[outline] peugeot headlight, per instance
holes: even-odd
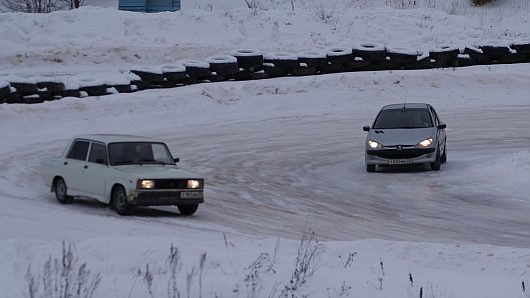
[[[433,141],[433,139],[431,138],[424,140],[419,143],[420,146],[423,147],[427,147],[431,145]]]
[[[370,141],[369,139],[368,144],[371,149],[376,149],[380,147],[381,146],[378,142],[371,140]]]
[[[198,180],[187,180],[187,188],[192,189],[196,189],[200,187],[200,181]]]
[[[143,189],[153,189],[155,186],[155,181],[153,180],[148,180],[144,179],[146,180],[139,180],[138,183],[138,188]]]

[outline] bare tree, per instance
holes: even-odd
[[[17,12],[34,13],[48,13],[53,11],[78,8],[84,4],[86,0],[0,0],[0,9],[3,5],[5,11]]]

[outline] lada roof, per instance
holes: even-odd
[[[86,134],[84,135],[79,135],[74,139],[83,139],[95,141],[107,144],[111,143],[122,142],[159,142],[161,141],[149,138],[140,136],[120,134]]]

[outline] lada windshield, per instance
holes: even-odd
[[[377,117],[373,127],[375,129],[401,129],[424,128],[433,127],[432,120],[430,115],[427,109],[415,108],[408,108],[406,109],[394,109],[382,110]]]
[[[136,142],[121,142],[117,143],[108,144],[110,165],[114,166],[136,164],[159,164],[170,165],[174,164],[171,154],[164,143]]]

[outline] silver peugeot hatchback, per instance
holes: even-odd
[[[424,103],[406,103],[402,104],[392,104],[383,107],[378,114],[372,126],[364,126],[363,130],[367,132],[365,159],[367,172],[374,172],[377,165],[397,165],[420,164],[429,164],[432,170],[439,171],[442,163],[447,162],[446,141],[446,124],[442,123],[433,107]]]

